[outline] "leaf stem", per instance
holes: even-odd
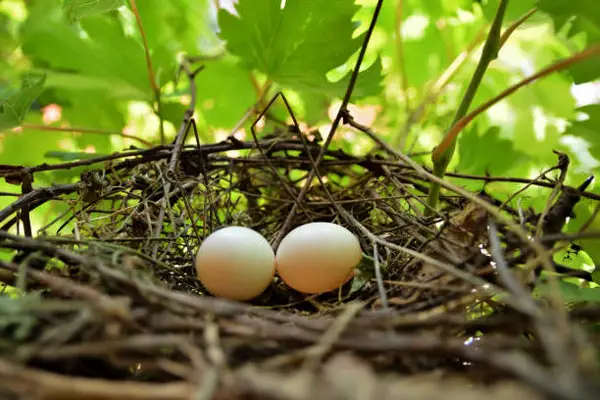
[[[129,0],[133,14],[134,14],[140,33],[144,50],[146,65],[148,72],[150,84],[152,89],[156,106],[155,108],[153,107],[155,113],[159,119],[159,127],[161,144],[165,144],[166,140],[162,115],[161,98],[161,93],[160,88],[156,81],[156,76],[154,71],[150,54],[148,42],[138,9],[135,0]]]
[[[483,47],[480,59],[466,92],[463,97],[452,123],[452,127],[465,116],[474,99],[477,90],[489,65],[497,56],[499,50],[501,37],[502,23],[506,9],[508,5],[508,0],[501,0],[488,35]],[[444,176],[446,169],[450,162],[454,154],[456,143],[455,137],[448,141],[449,133],[447,133],[441,144],[435,149],[432,155],[432,159],[434,167],[434,174],[440,178]],[[430,217],[435,209],[439,195],[440,185],[432,182],[428,196],[427,204],[431,207],[425,209],[425,215]]]
[[[504,45],[512,33],[527,20],[534,14],[539,10],[534,7],[526,13],[505,30],[500,39],[500,49]]]
[[[378,0],[369,25],[367,30],[355,65],[350,78],[346,91],[339,109],[329,131],[328,135],[315,160],[314,165],[309,174],[298,196],[283,225],[273,243],[273,248],[276,250],[280,242],[289,229],[298,209],[298,206],[303,200],[314,179],[318,173],[318,167],[334,137],[336,131],[344,115],[347,115],[347,107],[353,92],[367,48],[383,4],[383,0]]]

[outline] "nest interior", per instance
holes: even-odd
[[[539,274],[544,267],[565,273],[547,255],[560,237],[562,226],[586,188],[562,187],[555,180],[533,182],[551,189],[561,187],[555,202],[545,210],[516,210],[483,192],[471,193],[445,182],[440,210],[425,217],[427,191],[433,175],[406,157],[380,146],[366,156],[355,156],[338,149],[325,149],[320,142],[297,132],[295,136],[274,134],[271,138],[245,142],[232,137],[218,144],[194,145],[175,144],[68,163],[4,170],[1,176],[23,186],[23,195],[0,213],[0,247],[12,253],[10,261],[0,261],[0,280],[14,288],[0,297],[0,394],[5,398],[166,399],[241,398],[290,399],[372,399],[477,398],[594,398],[597,387],[596,345],[598,339],[588,327],[598,323],[600,309],[582,303],[567,309],[556,290],[545,296],[533,289],[540,280],[556,283],[558,274]],[[359,237],[363,253],[371,257],[360,265],[354,278],[338,290],[313,297],[293,291],[277,278],[259,298],[243,303],[209,296],[195,276],[194,256],[203,239],[220,226],[243,225],[260,232],[275,245],[289,229],[311,221],[333,222],[345,226]],[[78,183],[33,188],[30,178],[41,171],[86,167]],[[67,203],[67,211],[37,233],[31,232],[30,215],[47,202]],[[562,154],[557,169],[566,171],[568,164]],[[525,240],[535,235],[538,224],[543,228],[536,240]]]

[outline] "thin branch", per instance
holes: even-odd
[[[176,167],[180,157],[187,134],[192,124],[192,120],[196,102],[197,91],[195,81],[196,74],[200,72],[203,68],[191,71],[185,59],[181,66],[189,80],[191,102],[186,110],[173,144],[173,151],[170,158],[167,169],[167,175],[174,175]],[[163,224],[166,210],[169,204],[168,200],[172,185],[172,181],[168,180],[164,186],[164,195],[162,199],[163,208],[161,207],[154,227],[154,237],[158,238],[163,229]],[[156,259],[160,242],[154,242],[152,250],[152,258]]]
[[[277,237],[274,242],[273,247],[276,249],[283,238],[290,228],[293,219],[297,212],[298,204],[302,202],[317,173],[317,169],[334,137],[335,134],[350,101],[351,96],[356,83],[365,54],[383,4],[383,0],[378,0],[368,29],[365,35],[354,69],[353,69],[347,89],[339,109],[333,122],[325,142],[322,147],[315,161],[315,168],[309,174],[303,187],[297,197],[296,202],[290,211]]]
[[[516,21],[507,28],[502,35],[500,39],[500,48],[504,45],[513,32],[525,22],[539,10],[535,7],[531,9]]]
[[[375,276],[376,281],[379,293],[381,304],[383,309],[387,309],[389,307],[387,295],[384,285],[382,273],[379,259],[378,244],[374,240],[373,245],[373,257]]]
[[[565,153],[559,152],[555,150],[554,153],[558,155],[559,159],[557,167],[560,171],[559,178],[556,180],[555,185],[550,195],[547,200],[546,205],[539,218],[536,228],[535,235],[539,238],[542,234],[543,230],[545,221],[548,214],[556,197],[563,188],[564,186],[564,182],[567,176],[568,167],[570,163],[569,157]]]
[[[486,183],[499,182],[521,183],[529,185],[549,188],[553,188],[554,184],[550,182],[545,182],[540,180],[541,175],[533,179],[510,177],[506,177],[496,176],[498,177],[479,175],[466,174],[451,172],[447,172],[446,176],[459,179],[480,180]],[[600,201],[600,195],[590,192],[577,192],[582,197]],[[546,173],[555,168],[554,167],[552,169],[548,169],[544,171]]]
[[[342,313],[338,316],[316,344],[308,349],[306,358],[301,368],[305,371],[315,371],[327,353],[331,350],[347,328],[350,323],[365,306],[365,304],[361,302],[354,302],[347,305]]]
[[[264,102],[265,98],[272,86],[272,82],[267,81],[262,87],[256,87],[257,93],[257,101],[249,108],[245,112],[242,117],[235,125],[231,130],[230,136],[234,136],[237,131],[242,128],[251,116],[254,115]]]
[[[0,378],[10,386],[17,388],[27,388],[27,392],[39,393],[43,394],[43,398],[49,400],[85,399],[108,400],[189,400],[193,395],[196,388],[188,382],[159,383],[124,382],[68,376],[15,365],[7,360],[0,358]]]
[[[532,299],[530,294],[526,291],[524,286],[518,281],[509,269],[503,254],[496,224],[491,218],[488,223],[488,234],[490,242],[490,252],[495,262],[499,277],[509,291],[514,295],[516,300],[520,302],[523,308],[530,310],[531,315],[539,315],[540,311],[539,308]]]

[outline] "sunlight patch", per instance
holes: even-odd
[[[423,15],[411,15],[404,21],[401,27],[401,36],[406,40],[419,40],[424,37],[425,31],[430,22],[429,18]]]

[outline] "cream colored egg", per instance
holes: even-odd
[[[239,301],[249,300],[261,294],[271,284],[275,271],[275,255],[268,241],[259,233],[249,228],[237,226],[230,226],[215,231],[204,240],[199,249],[195,260],[196,264],[197,277],[208,291],[213,295]]]
[[[276,253],[276,266],[278,274],[285,283],[292,288],[303,293],[316,294],[334,290],[346,282],[362,258],[362,253],[358,238],[346,228],[332,223],[317,222],[303,225],[296,228],[287,234],[281,242]]]

